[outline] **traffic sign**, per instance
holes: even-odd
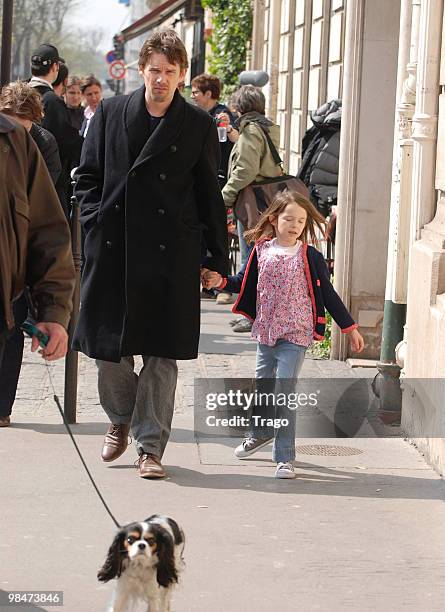
[[[107,63],[110,64],[117,59],[116,58],[115,50],[113,49],[106,54],[105,58]]]
[[[123,60],[115,60],[110,64],[109,69],[109,73],[111,77],[112,78],[116,80],[120,80],[125,78],[126,68],[125,69],[125,64]]]

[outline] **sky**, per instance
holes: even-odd
[[[118,0],[81,0],[79,7],[76,12],[72,12],[66,23],[71,25],[99,27],[105,31],[101,48],[105,53],[113,48],[112,42],[112,38],[115,33],[119,31],[129,23],[128,17],[124,24],[125,17],[129,15],[129,8],[118,2]]]

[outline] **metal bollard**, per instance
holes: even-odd
[[[68,346],[71,347],[73,334],[77,323],[80,301],[80,281],[81,259],[81,234],[79,216],[79,204],[76,197],[72,195],[71,202],[71,229],[72,251],[75,269],[75,275],[76,279],[73,297],[73,310],[68,328],[69,342]],[[68,424],[76,424],[77,387],[78,377],[78,352],[74,351],[69,348],[65,360],[65,377],[64,400],[64,411]]]

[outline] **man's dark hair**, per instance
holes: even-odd
[[[32,76],[42,77],[48,75],[54,63],[58,62],[54,62],[48,66],[39,66],[31,67],[31,70]]]
[[[59,66],[59,70],[58,75],[55,81],[51,84],[55,87],[63,83],[68,76],[69,71],[68,70],[68,66],[67,68],[66,64],[61,63]]]
[[[221,88],[221,83],[219,78],[213,75],[204,73],[193,78],[191,82],[192,87],[196,87],[204,94],[210,90],[212,99],[219,100],[220,96]]]
[[[181,70],[188,69],[188,63],[187,52],[183,43],[175,31],[170,29],[154,33],[150,38],[145,41],[140,51],[138,64],[140,69],[144,69],[153,52],[165,54],[170,64],[178,64]]]

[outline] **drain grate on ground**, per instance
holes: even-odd
[[[302,454],[308,455],[331,456],[348,456],[361,454],[364,452],[360,449],[344,446],[314,444],[312,445],[305,445],[297,446],[296,449],[297,453]]]

